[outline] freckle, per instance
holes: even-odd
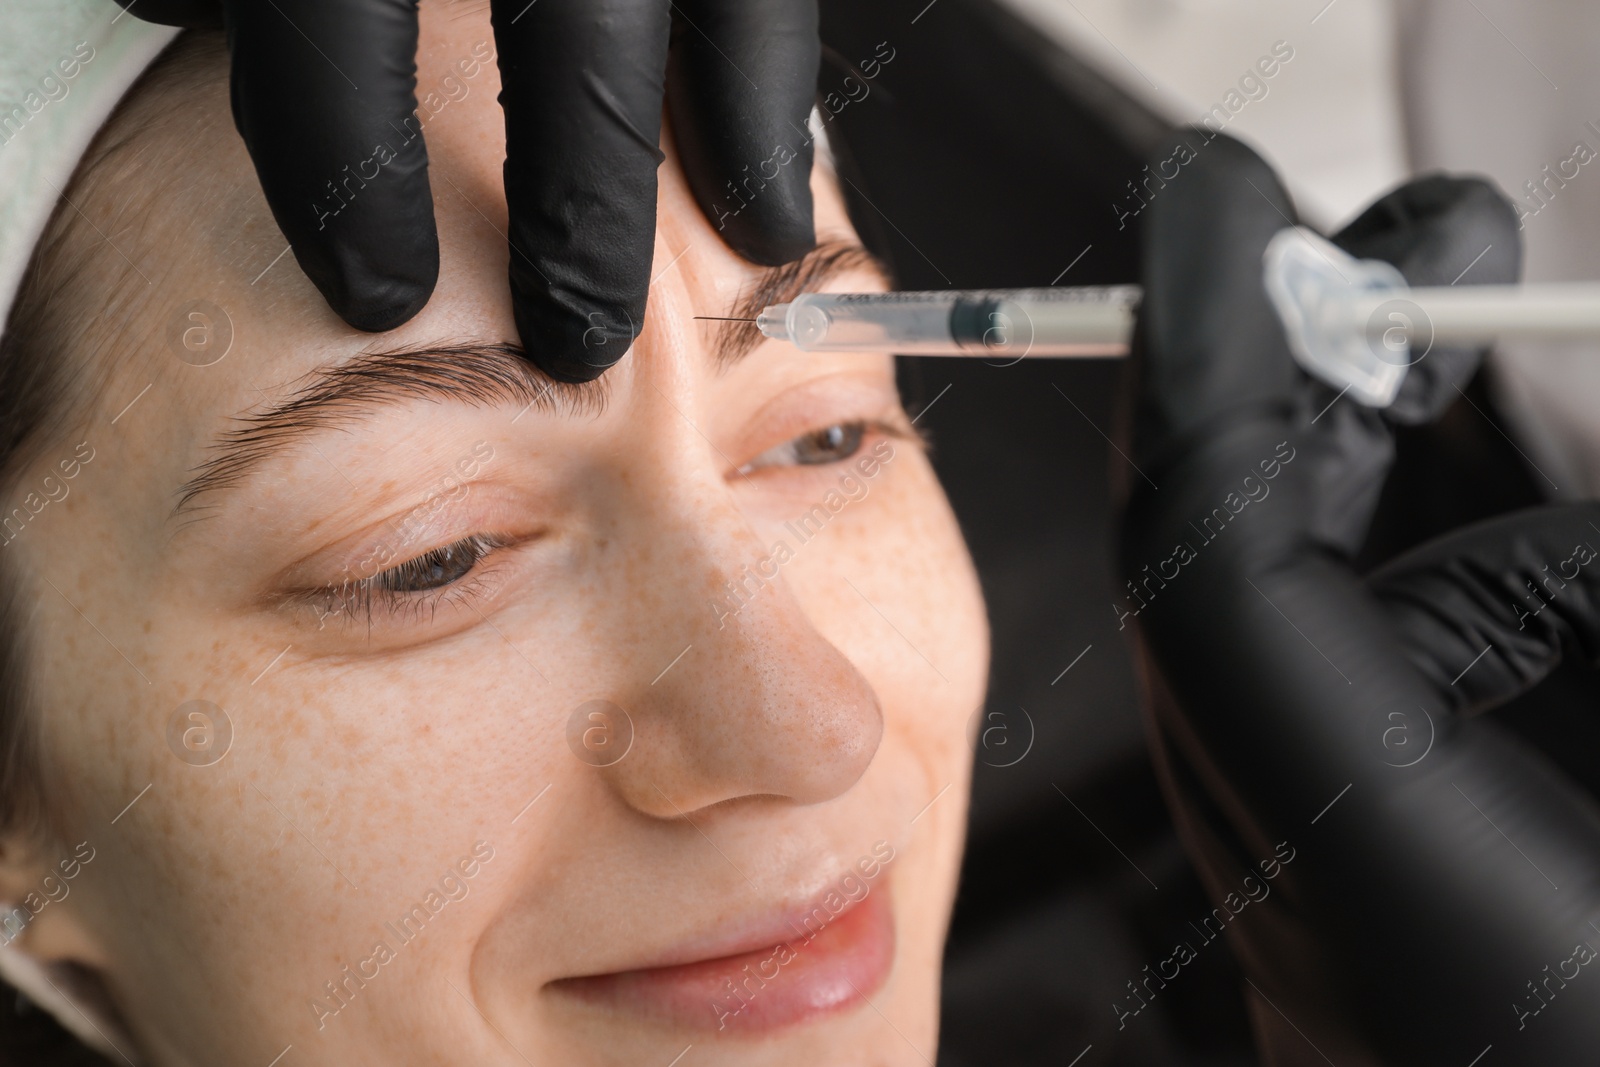
[[[307,734],[307,722],[305,716],[296,711],[286,711],[280,714],[280,724],[287,728],[289,738],[294,739],[304,739]]]

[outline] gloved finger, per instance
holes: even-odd
[[[1365,537],[1394,451],[1388,424],[1430,422],[1461,395],[1458,390],[1475,372],[1481,355],[1476,349],[1436,347],[1423,339],[1411,350],[1412,363],[1393,404],[1379,411],[1348,401],[1338,404],[1339,390],[1319,382],[1311,385],[1318,443],[1310,460],[1319,467],[1319,491],[1312,506],[1308,528],[1320,544],[1346,555],[1354,554]],[[1435,175],[1409,182],[1377,201],[1333,239],[1356,258],[1385,260],[1398,267],[1411,285],[1512,281],[1520,268],[1520,243],[1514,211],[1492,187],[1479,179],[1458,179]],[[1401,295],[1384,306],[1386,315],[1421,323],[1420,309]]]
[[[725,241],[744,258],[761,265],[779,265],[800,257],[815,245],[810,179],[813,151],[807,120],[816,95],[820,53],[816,0],[682,0],[675,4],[667,72],[667,95],[674,137],[689,184],[700,205]]]
[[[1284,331],[1262,284],[1262,255],[1275,232],[1296,222],[1292,202],[1271,168],[1254,152],[1233,138],[1203,129],[1184,128],[1162,143],[1150,168],[1155,175],[1168,160],[1182,160],[1178,173],[1153,192],[1142,234],[1143,292],[1135,342],[1138,382],[1134,445],[1153,463],[1182,446],[1182,441],[1246,412],[1284,410],[1306,381],[1289,354]]]
[[[1285,759],[1283,750],[1257,730],[1275,722],[1268,707],[1222,746],[1211,731],[1241,691],[1252,706],[1257,702],[1248,673],[1210,695],[1218,715],[1191,718],[1207,745],[1200,751],[1158,677],[1153,687],[1164,728],[1157,734],[1161,765],[1170,768],[1176,823],[1219,908],[1230,939],[1252,980],[1298,1027],[1269,1062],[1298,1063],[1309,1039],[1335,1063],[1468,1065],[1486,1046],[1519,1052],[1508,1063],[1577,1063],[1600,1035],[1600,986],[1572,987],[1560,1012],[1545,1013],[1523,983],[1571,956],[1575,942],[1596,943],[1586,921],[1600,909],[1600,821],[1594,799],[1489,719],[1464,722],[1391,701],[1348,707],[1339,719],[1367,737],[1364,751],[1298,750],[1287,775],[1303,786],[1259,792],[1260,773]],[[1396,960],[1428,959],[1437,966],[1424,990]],[[1231,921],[1241,895],[1263,893]],[[1297,710],[1293,694],[1282,710]]]
[[[1600,505],[1587,503],[1529,509],[1464,528],[1428,543],[1388,563],[1368,577],[1368,586],[1386,607],[1411,662],[1432,684],[1442,702],[1460,712],[1495,707],[1536,684],[1564,658],[1574,657],[1591,666],[1600,662]]]
[[[439,256],[424,144],[415,109],[415,62],[418,34],[415,0],[233,0],[225,6],[232,65],[232,100],[235,122],[252,156],[267,200],[302,269],[346,322],[360,330],[382,331],[402,325],[425,305],[437,280]]]
[[[1230,924],[1254,980],[1320,1045],[1319,1025],[1359,1032],[1374,1063],[1461,1063],[1520,1029],[1504,1009],[1504,977],[1565,957],[1600,903],[1600,822],[1593,803],[1487,723],[1441,714],[1440,695],[1482,646],[1459,658],[1456,676],[1418,670],[1389,605],[1295,531],[1308,497],[1300,455],[1284,461],[1271,484],[1239,517],[1182,532],[1226,480],[1191,494],[1179,467],[1140,500],[1141,523],[1159,530],[1157,507],[1172,513],[1168,537],[1141,536],[1120,569],[1133,578],[1125,602],[1157,670],[1159,763],[1183,791],[1179,821],[1192,854],[1207,835],[1214,844],[1197,855],[1216,900],[1240,891],[1241,875],[1283,841],[1302,854],[1274,885],[1272,897]],[[1533,1052],[1570,1052],[1600,1034],[1600,986],[1583,994],[1584,1009],[1541,1022],[1537,1042],[1517,1036],[1532,1062],[1567,1062]],[[1393,957],[1441,959],[1437,989],[1408,1000],[1409,976],[1386,965]],[[1235,485],[1266,438],[1235,448],[1217,465]],[[1496,827],[1532,855],[1562,891],[1509,850]],[[1463,928],[1484,935],[1467,947],[1458,938]]]
[[[223,24],[222,8],[219,0],[116,0],[125,12],[143,21],[164,25],[201,29],[219,29]]]
[[[667,0],[493,0],[492,16],[500,59],[507,148],[504,176],[510,219],[510,277],[516,323],[530,358],[545,372],[563,381],[592,381],[622,357],[642,328],[655,239],[656,171],[663,158],[659,144],[670,21]]]
[[[1358,258],[1382,259],[1397,266],[1411,286],[1444,286],[1456,284],[1509,284],[1520,278],[1522,250],[1516,215],[1509,202],[1487,180],[1431,175],[1409,182],[1375,202],[1332,240]],[[1410,367],[1396,399],[1384,414],[1393,422],[1415,424],[1431,421],[1459,396],[1458,390],[1476,371],[1480,355],[1477,350],[1436,346],[1424,340],[1413,345]],[[1413,320],[1426,338],[1426,322],[1419,309],[1400,300],[1387,314]]]
[[[1315,1045],[1344,1031],[1337,1057],[1401,1063],[1467,1062],[1489,1043],[1520,1041],[1529,1062],[1562,1062],[1600,1033],[1599,992],[1578,990],[1576,1012],[1541,1021],[1537,1036],[1520,1035],[1522,1021],[1503,1011],[1507,975],[1537,974],[1541,962],[1563,959],[1600,900],[1600,820],[1594,805],[1485,723],[1438,714],[1438,674],[1417,670],[1390,607],[1327,550],[1330,536],[1345,546],[1364,520],[1351,500],[1382,471],[1389,433],[1377,411],[1346,403],[1306,410],[1317,389],[1294,365],[1261,285],[1261,252],[1272,233],[1293,220],[1286,198],[1255,155],[1225,139],[1201,134],[1201,147],[1160,190],[1146,213],[1145,296],[1135,348],[1145,362],[1140,466],[1155,485],[1135,481],[1119,540],[1127,593],[1116,606],[1120,628],[1135,616],[1140,647],[1149,657],[1159,765],[1180,802],[1178,821],[1216,899],[1234,915],[1232,934],[1256,981]],[[1272,894],[1240,915],[1241,873],[1271,853],[1284,861]],[[1397,713],[1438,725],[1419,755],[1398,759],[1386,740]],[[1439,959],[1434,987],[1422,996],[1394,959]],[[1560,896],[1541,870],[1507,855],[1507,836],[1559,871]],[[1468,947],[1459,938],[1464,928],[1482,935]],[[1300,851],[1293,867],[1279,849]]]

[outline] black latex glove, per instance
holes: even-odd
[[[652,262],[663,91],[689,183],[702,208],[734,250],[757,264],[777,266],[813,248],[810,140],[802,135],[815,96],[820,50],[814,0],[491,0],[507,130],[506,193],[510,216],[510,275],[516,323],[531,359],[556,379],[590,381],[622,357],[641,329]],[[382,331],[404,324],[426,304],[438,275],[438,249],[423,141],[414,118],[417,0],[118,0],[133,15],[170,25],[226,27],[232,62],[232,109],[274,214],[301,266],[343,319],[358,329]],[[333,189],[382,142],[399,153],[351,197],[335,197]],[[780,142],[796,151],[771,179],[758,172]]]
[[[1299,371],[1261,286],[1262,249],[1295,211],[1269,167],[1235,140],[1183,130],[1196,155],[1150,201],[1144,232],[1145,293],[1135,343],[1134,464],[1120,535],[1120,576],[1138,593],[1118,608],[1136,639],[1148,691],[1157,762],[1182,837],[1219,908],[1182,935],[1197,952],[1224,927],[1254,989],[1246,988],[1268,1063],[1452,1065],[1593,1063],[1600,1028],[1600,808],[1544,758],[1475,714],[1528,689],[1564,655],[1595,665],[1600,638],[1600,505],[1539,508],[1461,530],[1397,559],[1363,581],[1348,562],[1365,533],[1392,452],[1389,422],[1429,419],[1454,399],[1476,365],[1473,353],[1433,350],[1411,369],[1396,406],[1383,413],[1363,408]],[[1513,282],[1520,266],[1515,212],[1484,182],[1430,177],[1387,195],[1335,240],[1356,256],[1393,261],[1413,284]],[[1151,968],[1184,982],[1180,960]],[[1117,1012],[1141,1007],[1130,995]]]

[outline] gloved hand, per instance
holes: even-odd
[[[780,143],[794,146],[811,110],[820,63],[815,0],[491,0],[508,139],[504,176],[510,216],[510,275],[517,327],[532,360],[562,381],[592,380],[622,357],[641,329],[652,262],[663,87],[693,194],[733,249],[758,265],[784,264],[814,247],[809,141],[753,196],[729,197],[726,182],[744,182]],[[272,209],[301,266],[343,320],[360,329],[382,332],[407,322],[427,303],[438,275],[438,249],[423,141],[414,118],[417,0],[118,0],[133,16],[170,25],[226,27],[232,57],[232,110]],[[333,190],[384,142],[399,151],[347,201]]]
[[[1251,985],[1245,989],[1267,1064],[1573,1064],[1592,1061],[1600,1040],[1600,919],[1600,807],[1549,762],[1477,714],[1529,689],[1563,657],[1600,661],[1600,505],[1536,508],[1463,529],[1396,559],[1363,580],[1351,568],[1392,454],[1390,424],[1426,420],[1441,412],[1475,368],[1475,353],[1432,349],[1412,368],[1394,407],[1365,409],[1299,371],[1262,287],[1262,249],[1295,210],[1270,168],[1236,140],[1180,130],[1193,155],[1150,201],[1144,233],[1145,292],[1135,344],[1130,490],[1120,528],[1120,567],[1131,594],[1118,612],[1136,635],[1158,765],[1179,831],[1218,907],[1184,935],[1193,953],[1225,928]],[[1511,206],[1482,181],[1428,176],[1384,197],[1335,239],[1355,256],[1393,261],[1414,286],[1514,282],[1520,267],[1519,233]],[[1178,946],[1161,980],[1183,981]]]

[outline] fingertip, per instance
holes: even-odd
[[[413,232],[403,248],[393,241],[386,246],[368,249],[346,242],[315,243],[305,240],[295,243],[295,259],[323,296],[332,311],[353,328],[367,332],[384,332],[400,327],[417,315],[428,303],[436,286],[439,269],[437,234],[430,224],[425,232]]]
[[[1293,204],[1271,167],[1244,143],[1201,127],[1179,128],[1158,144],[1141,234],[1143,296],[1135,347],[1141,409],[1137,417],[1146,455],[1153,457],[1244,411],[1285,410],[1304,381],[1289,352],[1282,325],[1269,301],[1262,280],[1262,255],[1273,235],[1296,222]]]
[[[1361,257],[1381,259],[1399,266],[1411,285],[1480,284],[1512,283],[1521,275],[1522,249],[1520,226],[1514,207],[1492,182],[1480,177],[1434,173],[1410,181],[1377,200],[1334,237],[1335,243]]]
[[[430,283],[416,282],[388,286],[385,292],[365,294],[337,303],[330,297],[330,306],[350,327],[367,332],[384,332],[398,328],[411,320],[424,308],[431,297],[434,286]]]
[[[321,0],[281,0],[270,4],[227,3],[231,64],[231,103],[235,124],[254,162],[264,197],[303,270],[341,320],[361,331],[383,332],[405,324],[427,304],[439,276],[439,252],[426,147],[414,92],[418,26],[415,4],[402,0],[349,3]],[[162,6],[177,6],[185,0],[159,0]]]
[[[781,266],[799,259],[817,246],[808,189],[805,207],[778,217],[753,217],[730,220],[720,234],[726,243],[743,258],[754,264],[765,267]],[[706,208],[708,218],[715,218],[710,208]]]
[[[790,155],[774,174],[734,173],[734,178],[725,177],[730,168],[723,157],[730,154],[724,146],[708,147],[687,122],[681,122],[674,129],[680,148],[680,159],[688,184],[704,215],[722,240],[743,258],[763,267],[781,266],[799,258],[815,247],[814,205],[811,189],[812,152],[809,143],[796,150],[787,145]]]
[[[811,182],[815,133],[808,120],[817,98],[821,51],[816,4],[809,0],[686,0],[675,11],[672,53],[667,66],[666,99],[679,159],[692,193],[715,230],[736,253],[760,266],[777,266],[794,261],[815,246]]]
[[[585,312],[538,300],[521,299],[515,302],[514,317],[526,357],[538,369],[557,381],[572,383],[586,383],[597,379],[627,354],[639,332],[627,310],[597,309]]]
[[[1378,200],[1335,237],[1336,243],[1359,258],[1378,259],[1397,265],[1411,286],[1441,286],[1514,283],[1521,274],[1522,240],[1514,208],[1492,183],[1482,178],[1431,174],[1412,180]],[[1415,425],[1434,421],[1459,399],[1461,390],[1478,370],[1482,353],[1476,348],[1432,344],[1430,340],[1419,352],[1413,351],[1411,365],[1396,397],[1383,413],[1388,422]]]
[[[1228,194],[1223,202],[1244,204],[1247,210],[1270,214],[1280,227],[1296,224],[1297,216],[1292,199],[1271,165],[1244,142],[1202,126],[1179,128],[1160,143],[1146,168],[1153,175],[1154,189],[1146,185],[1153,213],[1186,216],[1195,203],[1216,206],[1220,194]]]
[[[744,258],[760,266],[778,266],[797,260],[816,245],[811,182],[814,153],[811,141],[774,135],[777,147],[770,149],[704,129],[704,115],[690,112],[688,95],[680,91],[668,94],[673,116],[673,135],[686,181],[707,220],[726,244]],[[710,111],[711,103],[702,100],[699,106]],[[729,123],[733,129],[745,124]]]

